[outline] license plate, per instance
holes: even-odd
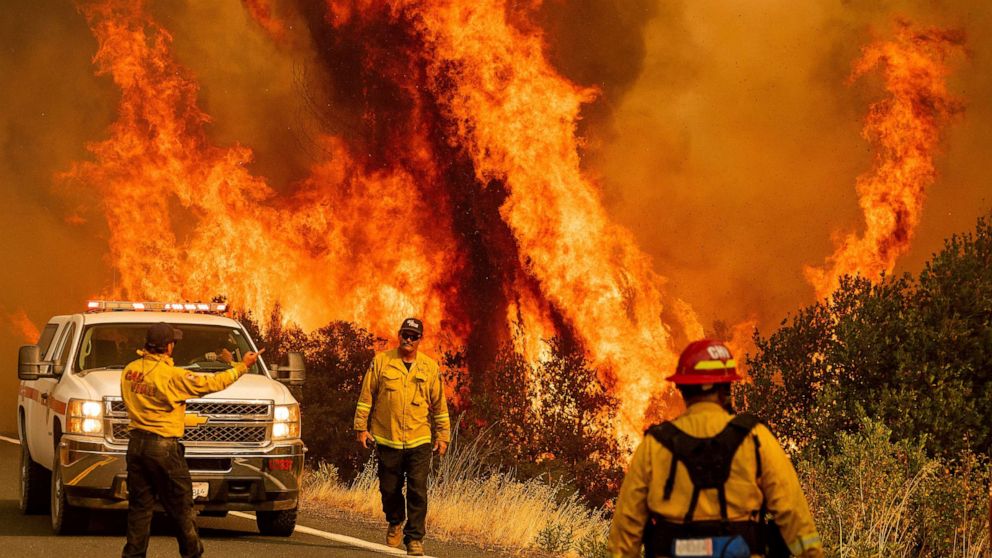
[[[194,500],[201,498],[206,499],[209,494],[209,482],[193,482],[192,484],[193,496]]]
[[[694,556],[705,557],[713,555],[713,540],[708,539],[676,539],[675,544],[675,555],[681,557],[692,557]]]

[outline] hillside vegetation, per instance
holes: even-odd
[[[830,557],[980,557],[989,553],[989,458],[992,446],[992,231],[988,219],[980,219],[974,232],[952,236],[917,276],[886,277],[876,282],[847,276],[829,299],[798,310],[767,337],[755,332],[756,353],[747,357],[750,380],[735,389],[735,406],[764,418],[792,455]],[[457,346],[439,355],[449,380],[453,415],[460,416],[460,449],[438,467],[432,484],[431,535],[489,545],[581,556],[601,556],[610,509],[625,467],[625,456],[609,430],[617,403],[573,340],[548,339],[549,359],[533,366],[508,346],[501,347],[484,370],[467,370]],[[353,442],[352,419],[360,382],[375,350],[391,344],[350,323],[336,322],[311,333],[282,327],[278,309],[261,329],[252,315],[242,317],[251,328],[264,330],[262,343],[274,358],[291,349],[306,352],[309,376],[300,397],[310,462],[319,465],[309,478],[308,505],[333,506],[373,521],[379,520],[378,498],[369,453]]]
[[[917,276],[886,277],[877,282],[847,276],[829,299],[801,309],[768,338],[755,334],[756,353],[748,358],[751,380],[736,391],[737,406],[764,418],[796,457],[821,533],[836,556],[980,556],[989,549],[989,459],[992,443],[992,225],[985,217],[979,220],[974,232],[952,236]]]

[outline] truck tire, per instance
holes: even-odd
[[[20,493],[19,506],[23,514],[44,514],[49,512],[51,483],[50,472],[33,460],[25,442],[21,442]]]
[[[288,537],[294,532],[297,518],[297,508],[288,510],[266,511],[256,511],[256,521],[261,535]]]
[[[56,455],[52,473],[51,494],[51,520],[53,531],[58,535],[67,535],[81,532],[88,524],[88,519],[83,509],[69,504],[64,491],[64,484],[62,476],[62,468]]]

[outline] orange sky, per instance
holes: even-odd
[[[813,291],[803,276],[803,265],[819,265],[834,251],[833,236],[863,228],[855,190],[856,178],[871,169],[871,152],[861,133],[868,105],[885,96],[877,75],[846,84],[859,49],[874,37],[886,37],[897,15],[921,24],[964,29],[969,56],[953,60],[949,88],[967,105],[963,116],[949,126],[912,249],[898,261],[897,271],[916,271],[948,234],[971,229],[977,217],[990,211],[991,171],[984,155],[992,140],[992,7],[986,2],[752,2],[625,2],[548,0],[530,22],[546,31],[549,58],[567,79],[602,90],[598,99],[584,109],[580,131],[586,139],[582,168],[601,185],[609,216],[631,232],[673,294],[691,304],[707,329],[717,319],[733,324],[754,317],[766,333],[788,312],[813,300]],[[0,180],[6,204],[0,226],[0,248],[8,269],[0,278],[1,358],[13,368],[23,325],[15,317],[22,312],[39,327],[51,314],[77,311],[88,296],[112,288],[117,278],[108,262],[107,226],[95,200],[64,188],[53,176],[88,158],[87,143],[105,139],[121,95],[108,78],[94,76],[95,41],[84,19],[69,3],[52,0],[9,6],[0,16],[0,74],[6,77],[0,96]],[[304,177],[321,156],[311,138],[319,131],[348,129],[347,107],[337,107],[340,120],[316,119],[314,103],[326,99],[326,83],[309,37],[296,33],[289,44],[274,44],[236,2],[149,3],[153,17],[173,34],[173,56],[196,76],[200,86],[199,107],[213,118],[207,132],[216,145],[244,144],[255,152],[250,170],[279,191]],[[0,416],[0,431],[13,430],[13,412]],[[0,408],[12,407],[13,399],[0,399]],[[293,23],[295,10],[286,10],[287,21]]]

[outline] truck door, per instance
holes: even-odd
[[[45,438],[47,408],[39,397],[39,380],[22,381],[21,392],[24,397],[24,440],[32,456],[36,456]],[[40,360],[45,361],[51,360],[55,351],[55,342],[60,334],[64,332],[66,321],[54,319],[45,326],[38,341]],[[42,373],[48,373],[49,369],[43,366]]]
[[[53,414],[53,402],[52,393],[62,374],[67,373],[69,362],[69,356],[73,348],[76,334],[78,330],[77,324],[70,322],[62,331],[49,354],[50,359],[55,361],[55,370],[63,371],[59,375],[40,378],[35,382],[35,387],[38,391],[40,405],[36,406],[38,414],[30,419],[34,428],[34,432],[32,436],[31,454],[35,461],[44,465],[49,465],[53,463],[54,453],[54,446],[52,438]],[[54,409],[63,415],[65,409]]]

